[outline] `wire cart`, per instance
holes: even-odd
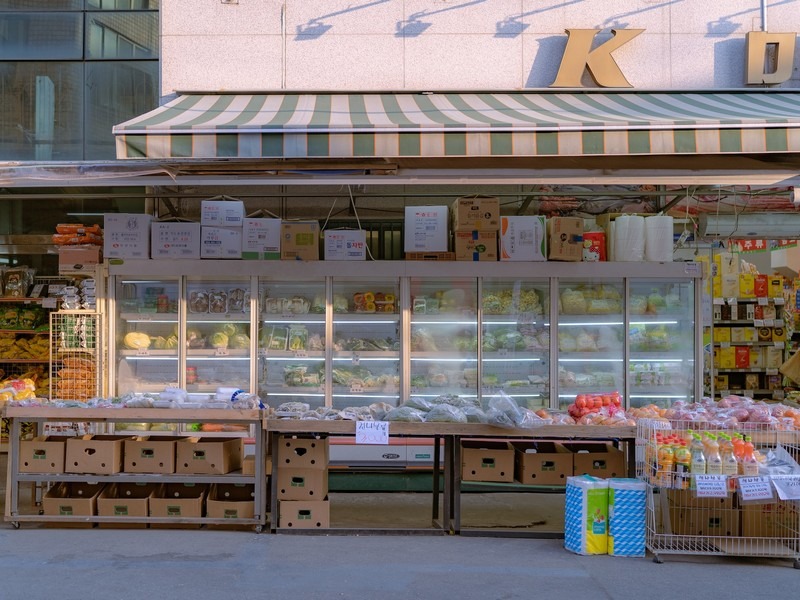
[[[797,462],[800,455],[800,432],[793,428],[773,429],[774,425],[755,423],[740,423],[738,429],[715,428],[713,423],[640,419],[637,425],[636,465],[637,477],[647,482],[646,527],[646,545],[656,563],[662,563],[662,555],[673,554],[774,558],[792,560],[794,568],[800,569],[800,500],[782,499],[777,492],[777,482],[791,480],[796,487],[800,478]],[[659,445],[668,435],[672,439],[692,439],[692,432],[703,436],[706,432],[716,435],[738,433],[749,435],[760,458],[757,477],[747,479],[738,474],[699,478],[693,473],[685,474],[659,454]],[[748,484],[760,484],[762,497],[752,501]],[[710,497],[708,484],[716,490],[718,497]],[[765,498],[768,489],[772,498]]]

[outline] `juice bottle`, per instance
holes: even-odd
[[[657,484],[666,487],[671,487],[675,461],[673,445],[671,440],[664,440],[662,444],[658,449],[658,465]]]
[[[688,489],[689,486],[692,457],[691,452],[687,444],[686,440],[682,439],[675,447],[674,451],[674,455],[676,475],[676,487],[680,489]]]
[[[754,447],[752,442],[750,436],[746,436],[745,440],[743,457],[742,458],[740,474],[746,476],[757,476],[759,471],[759,466],[754,453]]]
[[[707,432],[705,440],[706,473],[711,474],[722,474],[722,460],[719,449],[719,445],[715,435],[708,433]]]
[[[732,438],[733,452],[737,462],[741,462],[741,460],[744,450],[744,441],[739,434],[733,433]]]
[[[699,434],[693,434],[693,440],[690,448],[691,460],[690,470],[692,475],[701,474],[706,474],[706,462],[703,445]],[[693,477],[690,482],[690,488],[693,490],[695,481]]]
[[[734,491],[736,487],[736,480],[735,478],[738,474],[739,464],[734,454],[734,450],[731,437],[725,434],[720,434],[720,451],[722,462],[722,474],[727,476],[727,484],[729,490]]]

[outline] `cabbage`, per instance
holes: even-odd
[[[215,348],[227,348],[229,343],[229,337],[224,333],[220,332],[216,332],[211,335],[209,341],[210,345]]]
[[[231,323],[225,323],[220,326],[218,333],[222,333],[229,337],[233,336],[237,333],[237,329],[235,324]]]
[[[126,334],[123,340],[123,343],[127,348],[137,350],[150,348],[151,340],[147,334],[138,332],[131,332]]]
[[[151,336],[150,338],[151,346],[155,349],[166,349],[166,339],[161,336]]]
[[[178,346],[178,339],[177,335],[171,335],[166,339],[164,347],[166,349],[176,349]]]
[[[243,334],[236,334],[229,338],[229,344],[230,348],[237,349],[249,349],[250,345],[250,339],[247,335]]]

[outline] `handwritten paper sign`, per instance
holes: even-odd
[[[696,494],[697,498],[727,498],[728,494],[726,476],[724,475],[717,475],[695,474]]]
[[[389,422],[381,421],[356,421],[356,444],[368,444],[385,445],[389,443]]]
[[[742,499],[744,501],[773,500],[774,496],[769,476],[755,476],[753,477],[739,477],[738,482]]]
[[[800,500],[800,475],[794,474],[796,475],[772,475],[772,482],[781,500]]]

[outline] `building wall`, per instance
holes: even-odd
[[[181,91],[367,90],[431,90],[548,88],[555,78],[567,39],[565,28],[601,29],[595,44],[609,38],[609,29],[644,28],[645,32],[612,54],[630,83],[637,89],[704,89],[745,87],[745,33],[761,30],[761,0],[343,0],[311,1],[215,0],[200,3],[195,0],[163,0],[162,5],[162,96]],[[800,0],[768,0],[767,24],[769,32],[800,32]],[[800,43],[795,48],[792,78],[779,87],[800,88]],[[585,85],[594,85],[587,75]]]

